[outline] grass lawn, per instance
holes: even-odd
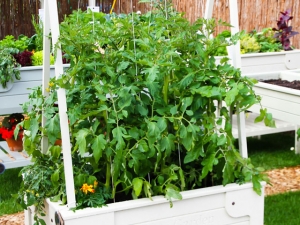
[[[294,146],[294,132],[287,132],[285,133],[281,133],[261,136],[260,140],[256,138],[248,138],[248,150],[249,156],[255,166],[261,166],[268,170],[276,168],[280,168],[300,165],[300,155],[295,155],[295,152],[289,149]],[[295,192],[265,197],[265,221],[264,225],[300,225],[300,210],[299,206],[300,198],[300,192]],[[21,179],[18,175],[20,168],[15,169],[10,169],[5,171],[4,174],[0,175],[0,216],[6,214],[11,214],[22,210],[20,206],[16,205],[10,194],[16,193],[20,185]]]
[[[249,156],[252,162],[256,166],[261,166],[268,170],[279,168],[295,166],[300,165],[300,154],[296,156],[295,152],[290,150],[294,145],[294,138],[295,140],[294,132],[288,132],[284,133],[281,133],[261,136],[261,141],[256,138],[248,138],[247,142]],[[300,210],[299,206],[300,200],[300,191],[296,192],[293,192],[265,197],[264,220],[264,225],[300,225]]]
[[[22,209],[19,205],[15,203],[15,201],[11,195],[11,194],[15,194],[18,192],[22,180],[21,177],[18,177],[18,174],[21,169],[22,168],[17,168],[13,169],[9,169],[7,170],[2,174],[0,176],[0,215],[11,214],[22,211]]]

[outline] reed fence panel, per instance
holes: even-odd
[[[238,2],[240,29],[248,31],[255,29],[259,31],[266,27],[276,27],[276,20],[278,19],[280,11],[291,9],[294,17],[292,21],[293,30],[297,31],[300,27],[300,0],[237,0]],[[39,0],[0,0],[0,40],[9,34],[13,35],[16,37],[21,34],[29,36],[34,35],[34,29],[31,23],[31,15],[34,15],[37,19],[39,4]],[[206,0],[172,0],[175,9],[180,12],[183,12],[188,20],[193,22],[198,18],[204,15]],[[133,11],[138,11],[145,12],[151,9],[150,3],[138,3],[139,0],[117,0],[113,11],[116,13],[129,13]],[[88,4],[88,0],[58,0],[59,18],[61,22],[64,16],[79,8],[85,11]],[[214,18],[229,21],[229,0],[215,0],[213,15]],[[102,12],[109,13],[113,4],[113,0],[96,0],[95,2]],[[292,38],[292,43],[296,48],[300,48],[300,34]],[[220,28],[216,32],[224,31],[224,28]]]

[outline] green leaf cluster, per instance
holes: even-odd
[[[7,83],[11,81],[12,82],[15,80],[13,79],[21,80],[19,68],[18,70],[19,65],[16,61],[12,54],[13,53],[17,53],[17,49],[13,48],[3,48],[3,50],[0,46],[0,83],[3,88],[5,88],[7,87]]]
[[[257,32],[256,30],[251,31],[250,33],[246,33],[244,30],[243,33],[242,31],[240,44],[241,48],[241,54],[249,53],[262,52],[278,52],[283,50],[282,45],[279,41],[275,39],[274,34],[276,33],[271,29],[273,28],[264,28],[261,32]]]
[[[266,178],[254,167],[249,159],[243,159],[235,148],[230,116],[230,112],[233,108],[238,112],[244,111],[260,101],[253,91],[254,80],[241,76],[240,70],[230,66],[226,57],[217,65],[214,56],[220,46],[232,45],[238,41],[239,34],[228,39],[223,36],[211,38],[216,26],[230,25],[221,21],[199,19],[192,24],[171,8],[166,9],[158,1],[156,10],[141,15],[134,13],[127,15],[108,15],[101,13],[75,11],[61,23],[59,43],[70,61],[70,67],[58,80],[52,79],[47,88],[49,97],[44,96],[41,87],[34,89],[30,95],[30,100],[22,106],[30,118],[23,123],[25,130],[25,150],[34,156],[34,152],[41,149],[41,136],[49,137],[49,148],[46,154],[58,160],[61,148],[54,145],[55,140],[60,137],[59,120],[56,91],[60,88],[66,89],[70,133],[75,183],[75,187],[79,188],[90,179],[96,179],[104,189],[111,190],[111,194],[115,201],[163,195],[171,202],[175,199],[181,199],[180,191],[222,184],[253,182],[256,191],[260,193],[260,181]],[[41,127],[42,111],[47,119],[45,126]],[[261,118],[268,117],[264,110]],[[59,172],[59,178],[63,177],[63,173]],[[224,104],[220,108],[218,102]]]

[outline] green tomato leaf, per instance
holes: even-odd
[[[102,134],[97,136],[92,140],[92,145],[91,147],[93,151],[93,156],[95,160],[96,163],[98,163],[98,162],[102,156],[102,153],[105,148],[106,143],[105,136]]]
[[[84,156],[84,155],[86,152],[86,138],[90,133],[91,131],[85,128],[80,130],[79,130],[76,135],[76,141],[78,145],[80,154],[82,155],[80,156]]]
[[[223,175],[223,179],[222,184],[224,185],[234,182],[235,177],[234,176],[234,169],[232,165],[228,163],[226,163],[224,169]]]
[[[142,189],[143,185],[143,180],[139,178],[134,178],[132,182],[134,192],[137,197],[141,194]]]

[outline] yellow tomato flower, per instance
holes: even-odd
[[[94,182],[94,187],[95,189],[98,185],[98,183],[96,179]]]
[[[96,191],[93,189],[93,185],[89,185],[86,183],[84,184],[83,184],[80,190],[84,193],[87,194],[89,192],[93,193]]]

